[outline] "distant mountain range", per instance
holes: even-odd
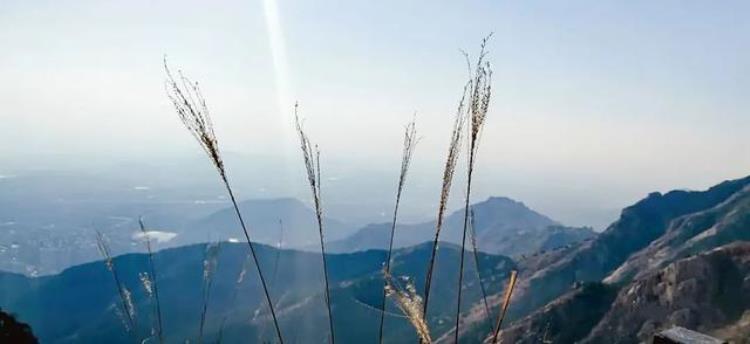
[[[578,228],[566,227],[551,219],[530,209],[524,204],[505,197],[492,197],[484,201],[472,205],[478,249],[485,252],[510,256],[518,256],[561,247],[592,238],[596,234],[589,228]],[[387,247],[391,224],[383,223],[370,225],[361,229],[348,238],[330,243],[328,248],[333,252],[352,252],[368,249],[383,249]],[[414,224],[398,224],[394,241],[395,247],[407,247],[431,240],[434,236],[435,221]],[[464,210],[460,209],[446,217],[444,228],[440,240],[460,245],[464,219]]]
[[[677,325],[740,343],[750,336],[750,177],[720,183],[704,191],[677,191],[654,193],[622,211],[621,217],[599,235],[586,229],[570,229],[507,198],[491,198],[473,206],[480,250],[478,262],[482,285],[487,289],[492,319],[496,318],[509,271],[516,268],[520,274],[502,337],[504,343],[619,343],[648,342],[655,332]],[[55,275],[35,278],[0,272],[0,307],[28,323],[43,342],[60,343],[83,341],[130,342],[113,307],[117,299],[113,282],[102,261],[73,267]],[[342,342],[375,342],[385,251],[367,247],[383,245],[388,224],[367,226],[348,237],[329,243],[337,251],[357,251],[330,255],[333,309],[337,339]],[[318,253],[259,245],[261,265],[268,277],[287,341],[322,342],[327,340],[326,314],[322,293],[321,259]],[[221,250],[208,313],[205,341],[215,341],[220,331],[227,342],[273,340],[273,332],[263,303],[253,265],[249,267],[243,283],[235,283],[248,253],[245,243],[224,243]],[[163,297],[165,333],[169,342],[196,340],[200,311],[202,269],[206,245],[193,245],[162,250],[155,255]],[[459,252],[456,243],[463,219],[461,210],[448,216],[444,241],[440,245],[435,284],[428,321],[436,342],[452,342]],[[423,224],[399,225],[393,268],[400,281],[413,281],[420,295],[430,248],[431,221]],[[483,341],[491,326],[482,301],[474,263],[469,259],[463,289],[466,301],[461,313],[460,343],[474,343]],[[115,257],[115,263],[132,292],[138,313],[141,339],[149,333],[151,321],[150,304],[137,276],[146,268],[146,257],[140,253]],[[389,303],[386,329],[388,343],[415,343],[417,335],[393,304]],[[207,226],[231,226],[220,212],[197,221]],[[297,204],[299,219],[309,215],[301,204]],[[272,212],[264,225],[274,225]],[[294,229],[310,225],[300,220]],[[491,253],[506,251],[510,257]]]
[[[96,230],[110,237],[114,253],[143,252],[144,248],[137,222],[138,216],[144,216],[146,227],[156,239],[153,244],[160,249],[213,241],[243,241],[244,235],[230,204],[224,198],[184,199],[185,195],[159,195],[160,190],[118,184],[106,187],[106,181],[98,182],[105,191],[74,192],[80,185],[65,178],[47,180],[51,177],[21,177],[0,187],[0,225],[0,270],[22,273],[33,276],[56,273],[67,267],[100,259],[94,239]],[[594,234],[591,229],[566,227],[528,208],[522,203],[500,196],[473,205],[479,249],[485,252],[515,257],[543,250],[548,250],[591,238]],[[313,210],[303,202],[293,198],[245,200],[239,206],[254,241],[283,248],[319,251],[318,230]],[[385,248],[390,230],[389,223],[371,224],[361,228],[327,216],[324,220],[325,238],[330,252],[343,253]],[[434,221],[414,224],[398,224],[395,247],[408,247],[432,240],[434,233]],[[459,244],[463,223],[463,211],[459,210],[447,217],[441,240]],[[38,202],[23,195],[23,187],[39,192]],[[57,190],[54,184],[63,184]],[[34,183],[49,187],[44,189]]]
[[[592,238],[596,234],[589,228],[578,228],[566,227],[551,219],[528,208],[524,204],[505,197],[492,197],[472,206],[478,247],[483,252],[515,257],[540,251],[554,249]],[[254,241],[275,246],[281,244],[283,248],[301,249],[315,252],[319,250],[318,231],[314,211],[302,202],[292,198],[242,201],[239,207],[250,228],[251,236]],[[327,217],[323,219],[328,252],[336,253],[348,253],[373,249],[387,249],[391,223],[371,224],[359,229]],[[191,223],[177,240],[185,244],[207,241],[209,232],[212,240],[243,239],[233,208],[225,208]],[[414,224],[397,224],[395,247],[408,247],[429,241],[434,237],[435,223],[432,221]],[[447,216],[441,241],[459,244],[463,227],[463,209]]]
[[[281,245],[286,248],[302,248],[314,246],[319,247],[319,234],[314,210],[295,198],[280,198],[278,199],[264,199],[243,201],[239,203],[239,208],[249,228],[251,237],[254,241],[271,245]],[[217,211],[205,217],[192,222],[182,234],[182,241],[191,243],[205,242],[209,233],[212,240],[226,240],[230,238],[245,240],[233,207],[229,207]],[[338,240],[354,233],[353,227],[337,220],[325,217],[323,223],[327,240]]]

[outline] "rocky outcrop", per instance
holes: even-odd
[[[611,308],[583,342],[588,343],[629,343],[647,341],[657,331],[675,326],[679,326],[707,333],[720,332],[725,338],[750,338],[750,332],[745,332],[749,327],[741,326],[746,312],[750,307],[750,242],[737,242],[693,257],[682,259],[663,268],[644,275],[621,289]]]

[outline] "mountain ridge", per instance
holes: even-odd
[[[516,309],[521,315],[542,306],[562,294],[572,285],[577,282],[599,282],[618,267],[632,254],[645,247],[664,233],[670,221],[680,216],[706,209],[719,204],[750,183],[750,176],[735,180],[725,181],[704,191],[672,191],[662,194],[657,192],[650,193],[647,197],[624,209],[620,218],[592,240],[581,243],[572,250],[559,257],[550,265],[537,270],[527,272],[527,276],[520,281],[518,293],[519,303],[524,306]]]
[[[649,326],[635,320],[616,322],[632,312],[636,312],[630,301],[621,301],[620,316],[607,316],[616,310],[617,300],[642,296],[637,292],[628,292],[632,286],[664,273],[665,269],[701,259],[692,257],[711,255],[715,252],[740,252],[722,264],[704,264],[702,272],[688,273],[689,269],[672,279],[700,285],[704,283],[708,286],[715,282],[709,276],[719,276],[727,269],[744,271],[745,281],[750,283],[750,241],[750,176],[720,183],[703,191],[672,191],[664,194],[654,193],[624,209],[620,218],[595,239],[524,259],[519,262],[521,275],[508,316],[513,322],[504,334],[506,340],[522,343],[539,342],[542,338],[529,335],[544,333],[546,340],[565,338],[568,342],[578,341],[588,337],[591,343],[611,342],[613,326],[620,326],[619,336],[643,341],[665,326],[674,325],[696,328],[703,321],[689,314],[704,309],[711,313],[718,304],[704,303],[688,311],[675,313],[666,303],[646,303],[662,314],[673,314],[679,321],[658,322],[657,316]],[[723,337],[729,338],[746,329],[740,323],[723,322],[711,317],[711,324],[724,327]],[[645,300],[666,297],[671,293],[676,295],[690,290],[663,288]],[[576,317],[576,312],[586,312],[590,315],[585,321]],[[593,324],[602,331],[589,333],[595,327],[579,330]],[[747,309],[750,305],[738,299],[738,304]],[[716,330],[710,326],[698,327],[699,330]],[[464,335],[473,337],[472,330],[467,330]],[[750,319],[750,314],[734,314]],[[498,298],[493,295],[492,300],[496,304]],[[722,288],[720,284],[713,284],[715,288]],[[614,322],[620,325],[605,325]],[[729,296],[738,294],[730,291]]]
[[[505,197],[494,196],[472,205],[478,249],[484,252],[509,256],[518,256],[542,250],[552,249],[591,238],[596,234],[588,227],[579,228],[565,227],[558,222],[527,207],[524,203]],[[330,242],[328,246],[331,252],[350,252],[370,248],[386,248],[391,226],[390,222],[366,225],[346,239]],[[395,247],[411,246],[434,239],[435,221],[397,225],[394,241]],[[447,215],[441,237],[442,241],[460,244],[463,223],[464,209],[459,209]]]

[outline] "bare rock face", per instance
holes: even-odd
[[[680,327],[673,327],[671,329],[661,332],[654,336],[652,343],[655,344],[726,344],[726,341],[721,340],[704,334]]]
[[[733,343],[750,343],[750,242],[738,241],[695,256],[681,259],[660,269],[653,269],[624,285],[617,285],[598,282],[578,283],[568,292],[504,329],[501,336],[502,342],[511,343],[627,343],[650,342],[654,335],[664,330],[677,326],[699,331]]]
[[[621,289],[610,309],[585,340],[584,343],[626,343],[647,341],[658,331],[675,326],[679,326],[710,334],[714,332],[721,334],[725,338],[750,338],[749,326],[742,326],[744,314],[750,307],[750,242],[737,242],[694,257],[682,259],[664,268],[647,274],[635,280]]]

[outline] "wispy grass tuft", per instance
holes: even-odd
[[[210,299],[210,294],[218,261],[218,256],[220,249],[220,243],[210,243],[206,245],[204,253],[202,287],[202,309],[200,321],[198,343],[202,343],[203,341],[204,328]]]
[[[510,304],[514,288],[517,281],[517,276],[518,274],[516,270],[513,270],[509,279],[505,291],[503,301],[500,312],[495,329],[493,334],[492,341],[493,344],[497,343],[502,324],[506,315],[508,308]]]
[[[325,285],[325,299],[327,307],[329,321],[330,339],[331,344],[335,343],[335,338],[334,325],[331,308],[329,278],[324,238],[323,219],[323,214],[321,200],[320,152],[317,145],[313,146],[310,141],[305,131],[298,113],[298,104],[295,104],[294,110],[295,120],[295,126],[300,139],[301,149],[308,180],[312,193],[315,211],[319,232],[322,259]]]
[[[485,61],[486,53],[486,45],[491,35],[483,39],[477,61],[469,83],[469,101],[467,109],[467,116],[469,121],[468,146],[468,157],[467,172],[466,193],[464,209],[464,219],[457,290],[456,327],[454,338],[457,344],[460,328],[460,316],[462,296],[462,289],[464,273],[464,262],[466,239],[468,230],[472,179],[479,140],[485,121],[491,96],[491,76],[492,74],[489,62]]]
[[[233,190],[230,185],[213,128],[206,102],[201,93],[197,82],[193,83],[179,71],[177,81],[169,69],[165,57],[164,66],[167,78],[165,83],[167,94],[173,105],[180,119],[187,129],[196,139],[206,153],[217,170],[230,198],[253,258],[269,309],[271,313],[274,325],[279,342],[283,344],[283,339],[266,281],[261,269],[254,245],[250,238],[249,232],[239,209]]]
[[[130,333],[135,338],[137,338],[136,331],[136,311],[132,299],[131,293],[122,282],[116,268],[106,239],[102,233],[97,230],[96,232],[97,248],[104,259],[106,268],[112,275],[118,294],[120,300],[120,304],[117,308],[119,314],[122,318],[126,332]]]
[[[391,226],[388,251],[385,263],[384,270],[386,274],[390,274],[390,267],[398,213],[401,197],[405,184],[414,149],[418,140],[416,136],[416,131],[415,120],[412,120],[406,127],[404,133],[402,159],[396,195],[395,204]],[[386,301],[386,289],[387,285],[384,280],[384,288],[382,297],[380,318],[379,335],[379,341],[383,344],[383,337],[385,313]]]
[[[429,344],[432,342],[428,325],[422,311],[423,303],[422,299],[416,291],[414,284],[410,281],[406,280],[406,286],[402,287],[399,282],[394,279],[390,273],[384,269],[383,271],[384,279],[386,284],[385,288],[386,296],[393,297],[400,310],[402,311],[416,331],[419,336],[422,343]]]
[[[139,220],[139,227],[144,238],[148,256],[149,267],[149,271],[141,275],[140,278],[149,298],[154,306],[154,315],[156,326],[152,326],[152,336],[156,335],[160,343],[164,343],[163,336],[163,330],[161,308],[159,296],[157,278],[154,260],[153,250],[152,250],[150,238],[147,233],[142,217]]]
[[[441,192],[438,207],[438,211],[436,223],[435,234],[432,244],[432,248],[430,258],[427,269],[424,291],[424,299],[423,312],[426,319],[427,314],[433,274],[435,266],[439,240],[444,221],[446,210],[456,166],[457,160],[460,154],[461,139],[463,134],[463,128],[466,121],[465,109],[466,105],[466,99],[469,89],[469,82],[463,88],[462,95],[457,108],[450,139],[447,157],[443,171]]]

